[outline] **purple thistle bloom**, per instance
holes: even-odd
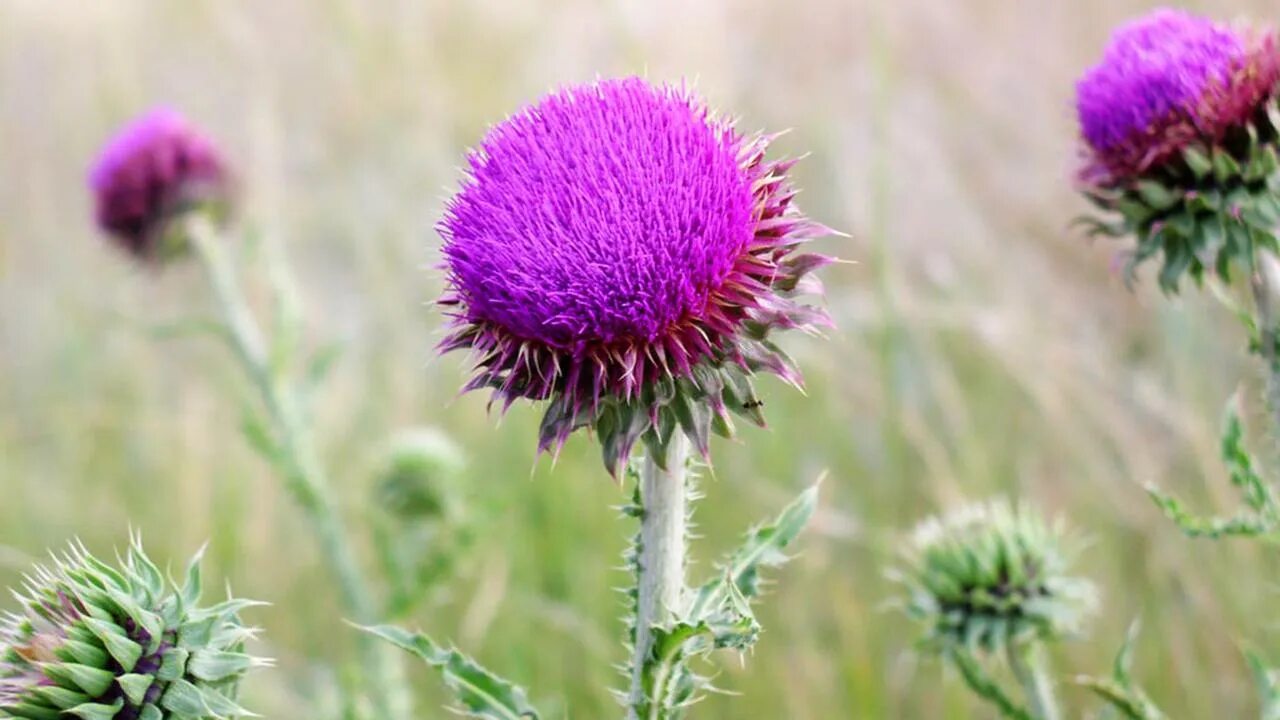
[[[613,471],[639,436],[658,429],[675,396],[701,403],[725,421],[724,395],[714,376],[725,366],[734,365],[746,375],[763,368],[799,386],[800,374],[764,336],[772,328],[811,327],[828,322],[823,311],[796,303],[790,296],[819,287],[799,282],[804,274],[831,261],[823,256],[792,254],[803,241],[831,232],[798,214],[785,174],[795,161],[765,161],[768,137],[743,137],[686,90],[629,78],[561,89],[493,128],[469,158],[465,177],[439,225],[449,288],[440,303],[450,308],[451,331],[441,345],[442,352],[469,347],[478,359],[474,377],[465,390],[490,387],[507,407],[518,398],[553,401],[543,425],[540,449],[559,448],[574,429],[593,424],[606,444],[606,462]],[[705,438],[691,422],[681,424],[706,454]],[[605,418],[611,407],[622,407],[621,430]],[[608,443],[619,432],[614,455]]]
[[[1215,146],[1230,130],[1244,126],[1275,93],[1280,74],[1280,60],[1273,35],[1233,28],[1181,11],[1160,9],[1118,28],[1099,62],[1077,84],[1077,110],[1087,157],[1080,176],[1087,185],[1120,186],[1163,164],[1194,143]]]
[[[220,206],[228,202],[231,191],[230,174],[216,147],[190,125],[182,115],[169,108],[157,108],[126,125],[103,148],[89,176],[89,185],[94,195],[96,223],[124,249],[142,260],[161,260],[170,249],[165,244],[171,220],[189,210],[201,205]]]

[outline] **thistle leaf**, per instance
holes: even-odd
[[[783,551],[794,541],[810,520],[817,506],[819,481],[799,495],[772,522],[760,525],[748,533],[744,543],[722,563],[717,577],[697,590],[689,614],[693,619],[701,619],[707,612],[712,612],[731,597],[730,586],[750,600],[760,595],[759,571],[763,567],[772,567],[780,565],[790,558]]]
[[[1166,716],[1148,697],[1142,689],[1133,684],[1131,677],[1131,671],[1133,652],[1140,629],[1140,622],[1134,621],[1128,629],[1125,640],[1114,662],[1112,676],[1108,678],[1088,676],[1076,677],[1076,683],[1089,689],[1130,720],[1166,720]]]
[[[1246,651],[1245,656],[1249,666],[1254,675],[1259,695],[1260,707],[1260,720],[1280,720],[1280,673],[1269,667],[1258,654],[1252,651]]]
[[[1256,471],[1257,463],[1244,445],[1244,433],[1239,410],[1240,401],[1237,395],[1229,401],[1224,415],[1220,446],[1221,455],[1230,475],[1231,483],[1241,492],[1243,506],[1232,516],[1198,516],[1188,510],[1178,499],[1154,486],[1146,489],[1159,508],[1188,536],[1215,539],[1225,537],[1257,537],[1275,534],[1280,527],[1280,505],[1271,486]]]
[[[697,589],[689,606],[673,621],[652,626],[653,646],[640,671],[643,692],[631,708],[635,716],[649,720],[678,720],[709,686],[709,681],[693,672],[689,661],[722,649],[749,650],[759,638],[760,626],[752,611],[750,601],[761,594],[760,569],[780,565],[790,558],[784,552],[808,523],[817,505],[819,482],[795,498],[772,522],[761,524],[751,531],[742,545],[720,565],[717,577]]]
[[[444,649],[423,633],[411,633],[392,625],[360,628],[417,656],[428,664],[441,670],[447,687],[452,690],[466,716],[491,720],[537,720],[539,715],[529,702],[525,690],[494,674],[455,649]]]

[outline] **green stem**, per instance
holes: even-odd
[[[1060,714],[1054,693],[1052,681],[1047,670],[1047,661],[1040,645],[1033,643],[1009,644],[1007,651],[1009,663],[1015,677],[1025,693],[1031,715],[1038,720],[1060,720]]]
[[[279,456],[286,488],[302,509],[319,542],[321,552],[339,585],[343,606],[353,622],[365,626],[377,623],[380,616],[351,544],[300,403],[291,386],[272,370],[269,353],[261,330],[244,297],[225,247],[226,241],[206,219],[197,217],[186,225],[189,238],[203,264],[224,317],[228,339],[237,358],[257,392],[277,436]],[[409,694],[405,691],[398,657],[367,633],[360,633],[358,642],[376,718],[398,720],[411,715]]]
[[[644,670],[653,646],[652,627],[665,619],[668,613],[680,611],[685,592],[684,576],[687,511],[686,479],[687,441],[678,429],[670,444],[664,471],[652,457],[646,457],[641,474],[641,503],[642,507],[638,569],[638,593],[636,605],[635,634],[632,663],[632,680],[628,705],[630,718],[639,718],[638,708],[649,707],[649,717],[660,717],[663,710],[663,697],[645,698]]]
[[[1265,253],[1259,253],[1255,260],[1255,269],[1249,280],[1255,307],[1259,349],[1266,365],[1266,399],[1273,425],[1272,429],[1275,436],[1280,438],[1280,360],[1277,356],[1277,333],[1280,329],[1280,323],[1276,318],[1277,305],[1280,301],[1280,270],[1275,259]]]
[[[988,674],[970,652],[964,649],[952,649],[945,655],[960,672],[968,687],[976,694],[996,706],[1003,717],[1012,720],[1035,720],[1032,716],[1005,693],[1004,689],[993,679]]]

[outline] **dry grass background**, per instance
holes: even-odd
[[[481,519],[481,540],[458,576],[409,621],[461,644],[570,718],[611,718],[618,646],[618,558],[627,529],[610,508],[623,498],[600,470],[590,442],[575,438],[556,469],[533,464],[532,409],[519,408],[495,430],[479,396],[453,401],[462,361],[430,359],[440,317],[426,305],[436,292],[434,223],[464,151],[490,123],[557,84],[623,73],[692,80],[715,105],[737,113],[744,128],[793,128],[780,149],[811,154],[797,170],[807,211],[853,236],[826,248],[857,263],[827,273],[840,329],[826,342],[791,340],[812,385],[805,399],[772,382],[766,388],[773,428],[716,448],[717,466],[700,513],[707,557],[825,468],[831,471],[817,528],[764,609],[765,637],[745,667],[728,664],[718,684],[748,695],[714,697],[700,709],[703,718],[989,718],[937,664],[913,652],[914,627],[883,604],[895,591],[882,575],[902,528],[953,501],[1005,492],[1069,517],[1093,542],[1081,565],[1105,590],[1104,617],[1058,658],[1062,672],[1104,671],[1132,617],[1145,621],[1137,669],[1152,693],[1178,718],[1244,717],[1253,712],[1252,686],[1237,650],[1242,639],[1272,649],[1276,562],[1256,546],[1187,542],[1154,512],[1139,486],[1156,480],[1212,507],[1231,502],[1215,451],[1218,409],[1240,379],[1255,376],[1232,320],[1200,295],[1164,303],[1151,281],[1129,293],[1108,269],[1112,247],[1088,244],[1066,228],[1082,205],[1071,193],[1073,82],[1117,22],[1149,6],[1133,0],[827,0],[641,3],[371,0],[157,1],[0,0],[0,581],[12,582],[29,559],[77,535],[101,551],[123,543],[130,524],[143,530],[155,555],[175,560],[211,538],[210,571],[273,607],[255,614],[281,666],[252,679],[249,702],[269,718],[327,718],[331,667],[351,657],[352,640],[297,514],[235,432],[244,387],[225,356],[207,342],[155,342],[146,328],[208,303],[192,268],[157,275],[122,262],[97,239],[89,224],[84,171],[97,146],[119,122],[157,101],[175,104],[211,131],[236,159],[247,193],[246,223],[283,239],[300,270],[313,337],[348,347],[321,404],[323,431],[353,522],[368,511],[369,447],[399,425],[430,423],[449,428],[473,457],[468,491]],[[1190,3],[1221,17],[1276,12],[1268,2]],[[444,717],[436,677],[416,672],[427,717]],[[1065,690],[1077,707],[1091,707],[1080,691]]]

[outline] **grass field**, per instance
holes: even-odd
[[[454,398],[464,373],[461,357],[435,359],[438,238],[432,230],[466,148],[508,112],[557,84],[632,72],[663,80],[686,78],[745,129],[793,129],[777,145],[788,154],[810,153],[796,171],[807,213],[850,234],[819,249],[853,261],[825,272],[838,329],[827,340],[789,339],[810,384],[807,397],[765,381],[771,428],[713,448],[716,464],[699,511],[701,571],[747,527],[827,470],[819,518],[763,608],[764,638],[746,664],[728,663],[717,684],[732,692],[706,701],[699,718],[991,718],[939,664],[915,652],[916,626],[886,606],[896,589],[884,576],[903,532],[922,516],[964,499],[1007,493],[1066,517],[1091,540],[1080,567],[1103,587],[1103,615],[1056,658],[1062,677],[1106,670],[1132,618],[1144,620],[1137,670],[1151,694],[1178,718],[1245,718],[1256,706],[1240,643],[1273,649],[1276,560],[1257,545],[1187,541],[1157,514],[1140,486],[1155,481],[1210,509],[1233,502],[1215,447],[1219,409],[1242,378],[1252,394],[1258,379],[1233,319],[1202,294],[1165,302],[1151,280],[1127,291],[1111,268],[1112,246],[1088,243],[1067,225],[1085,207],[1073,194],[1073,84],[1117,22],[1149,6],[1132,0],[828,0],[642,3],[364,0],[154,1],[0,0],[0,584],[9,585],[33,559],[77,536],[104,553],[125,543],[130,526],[142,531],[153,554],[176,563],[209,540],[209,574],[272,606],[253,614],[279,667],[252,676],[247,704],[269,718],[328,718],[333,674],[353,657],[353,637],[299,515],[236,429],[249,393],[226,354],[207,340],[156,340],[151,327],[210,307],[195,267],[155,273],[123,262],[92,230],[84,173],[97,147],[120,122],[158,101],[176,105],[217,137],[236,161],[245,193],[244,224],[281,239],[298,268],[312,341],[346,347],[318,406],[321,432],[352,526],[363,527],[371,510],[371,449],[397,427],[428,424],[447,429],[471,456],[466,492],[478,539],[456,573],[404,622],[455,642],[527,687],[553,717],[612,718],[620,648],[619,556],[631,527],[614,510],[626,497],[603,473],[590,440],[575,436],[555,468],[534,458],[535,409],[518,407],[498,425],[479,395]],[[425,717],[445,717],[437,677],[414,668]],[[1276,9],[1260,0],[1188,4],[1225,18]],[[1074,707],[1094,708],[1082,691],[1064,687]]]

